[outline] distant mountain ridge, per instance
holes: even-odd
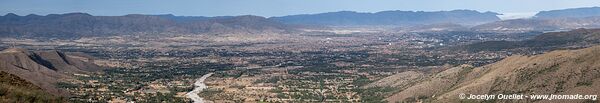
[[[595,16],[600,16],[600,7],[587,7],[583,8],[575,8],[558,10],[542,11],[541,11],[534,16],[534,18],[539,19],[548,19],[567,18],[579,18]]]
[[[0,36],[9,37],[26,37],[31,38],[42,37],[65,38],[75,38],[91,36],[139,35],[161,35],[184,34],[247,34],[292,33],[302,29],[312,27],[318,29],[322,27],[333,26],[366,26],[370,27],[375,26],[392,26],[410,30],[406,31],[443,31],[447,30],[452,31],[458,30],[462,31],[466,30],[485,31],[514,31],[518,32],[527,31],[544,31],[567,30],[581,28],[600,28],[600,7],[590,7],[586,8],[577,8],[560,10],[542,11],[537,13],[535,17],[527,19],[521,19],[501,20],[496,12],[481,12],[473,10],[430,11],[384,11],[372,13],[365,13],[350,11],[345,11],[311,14],[293,15],[267,18],[258,16],[247,15],[237,16],[219,16],[215,17],[193,16],[177,16],[170,14],[154,15],[132,14],[121,16],[95,16],[85,13],[50,14],[45,16],[32,14],[24,16],[20,16],[12,13],[0,16]]]
[[[558,10],[542,11],[538,12],[535,16],[531,18],[519,19],[512,19],[488,23],[472,27],[473,30],[484,31],[547,31],[564,30],[568,30],[582,28],[589,28],[587,29],[596,28],[600,28],[600,7],[587,7],[583,8],[575,8]]]
[[[432,12],[416,11],[384,11],[373,13],[362,13],[351,11],[345,11],[333,12],[314,14],[292,15],[288,16],[274,17],[268,18],[270,19],[289,24],[318,25],[342,26],[365,25],[389,25],[404,26],[423,25],[445,23],[454,23],[464,25],[475,25],[489,22],[498,21],[501,19],[496,16],[500,14],[493,12],[480,12],[472,10],[454,10],[452,11],[438,11]]]
[[[188,17],[168,15],[149,15],[133,14],[122,16],[94,16],[89,14],[83,13],[53,14],[44,16],[34,15],[20,16],[10,13],[0,17],[0,36],[31,37],[71,37],[94,36],[128,35],[133,34],[155,35],[158,34],[222,34],[227,33],[248,34],[271,33],[279,33],[291,30],[288,26],[274,21],[269,20],[263,17],[247,15],[242,16],[220,17]]]

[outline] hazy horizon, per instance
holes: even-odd
[[[575,0],[578,2],[559,0],[497,0],[491,1],[469,0],[434,0],[412,1],[401,0],[366,1],[354,1],[332,0],[327,1],[317,0],[291,1],[265,0],[254,0],[236,1],[226,0],[220,1],[198,0],[191,0],[163,2],[157,0],[145,1],[120,1],[116,0],[102,1],[57,0],[24,0],[14,1],[0,0],[0,14],[14,13],[19,15],[38,14],[36,15],[58,14],[78,12],[87,13],[100,16],[117,16],[129,14],[171,14],[179,16],[225,16],[248,15],[254,15],[267,17],[291,15],[304,14],[310,14],[341,11],[374,12],[395,10],[408,11],[446,11],[462,9],[475,10],[482,12],[490,11],[505,14],[517,14],[521,15],[525,13],[529,14],[533,12],[571,8],[590,7],[600,6],[600,1],[594,0]]]

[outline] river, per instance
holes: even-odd
[[[203,98],[199,97],[198,94],[198,93],[207,88],[208,87],[204,84],[204,80],[212,75],[214,73],[209,73],[204,75],[200,78],[196,79],[196,83],[195,81],[194,86],[197,88],[195,88],[191,91],[186,94],[186,96],[194,101],[193,103],[205,103],[205,99],[204,101]]]

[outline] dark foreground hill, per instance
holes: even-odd
[[[475,26],[470,29],[480,31],[548,31],[563,30],[567,30],[581,28],[600,28],[600,16],[590,16],[592,17],[570,18],[562,18],[540,19],[518,19],[499,21]]]
[[[520,48],[526,48],[532,50],[550,50],[559,48],[576,47],[586,47],[591,45],[600,44],[600,29],[575,29],[575,30],[560,32],[552,32],[541,34],[531,39],[522,41],[488,41],[466,45],[458,48],[469,51],[491,51],[506,50]]]
[[[0,71],[1,71],[17,76],[38,87],[47,92],[55,95],[64,96],[68,95],[68,92],[56,88],[56,83],[62,79],[71,78],[72,75],[77,74],[85,74],[87,73],[101,70],[102,68],[92,63],[90,59],[82,57],[67,55],[61,52],[55,51],[39,51],[33,52],[21,49],[14,48],[10,48],[0,52]]]
[[[391,77],[407,77],[403,80],[389,79],[383,79],[374,83],[383,84],[391,84],[401,90],[385,99],[389,102],[418,102],[416,101],[445,103],[454,102],[484,102],[484,100],[472,100],[460,99],[459,94],[522,94],[526,95],[535,94],[565,94],[598,95],[600,92],[600,61],[600,46],[597,46],[588,48],[576,50],[559,50],[539,55],[529,56],[523,56],[517,55],[506,58],[498,62],[480,67],[475,67],[464,65],[433,73],[423,76],[423,73],[400,73]],[[539,102],[543,103],[550,102],[562,103],[567,102],[596,102],[589,99],[563,100],[538,100],[534,99],[512,100],[502,100],[494,99],[485,102]],[[376,84],[371,84],[371,86],[381,86]]]

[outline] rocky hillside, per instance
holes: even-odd
[[[0,36],[27,37],[42,37],[69,38],[87,36],[101,36],[124,35],[141,34],[145,35],[172,34],[222,34],[226,33],[245,34],[274,33],[281,33],[291,29],[285,25],[274,21],[269,20],[263,17],[246,15],[247,16],[217,17],[183,17],[168,15],[144,15],[134,14],[122,16],[95,16],[84,13],[69,13],[67,14],[52,14],[44,16],[34,15],[21,16],[13,14],[8,14],[4,16],[0,16]]]
[[[523,56],[517,55],[506,58],[498,62],[480,67],[474,67],[466,65],[456,67],[428,75],[425,79],[417,79],[419,83],[406,82],[402,80],[389,83],[393,86],[403,86],[400,91],[385,99],[389,102],[415,102],[419,101],[426,102],[439,102],[443,103],[452,102],[483,102],[475,100],[467,100],[459,99],[460,93],[471,94],[511,94],[515,93],[520,94],[586,94],[598,95],[600,92],[600,63],[600,46],[597,46],[588,48],[576,50],[561,50],[533,56]],[[585,102],[591,100],[534,100],[526,99],[517,101],[511,100],[491,100],[487,102]],[[407,76],[395,76],[398,77],[418,77],[419,74],[409,73],[399,73]],[[391,79],[384,79],[375,83],[387,82]]]
[[[7,73],[3,71],[0,71],[0,102],[5,103],[25,103],[29,102],[34,103],[62,103],[66,102],[66,98],[61,97],[50,94],[44,91],[39,87],[15,75]]]
[[[64,53],[56,51],[41,51],[33,52],[21,49],[14,48],[10,48],[0,52],[0,71],[15,75],[31,83],[52,94],[59,95],[65,95],[69,94],[55,87],[57,82],[62,79],[69,78],[74,74],[83,74],[95,71],[101,70],[101,67],[91,63],[90,60],[83,57],[81,57],[66,55]]]

